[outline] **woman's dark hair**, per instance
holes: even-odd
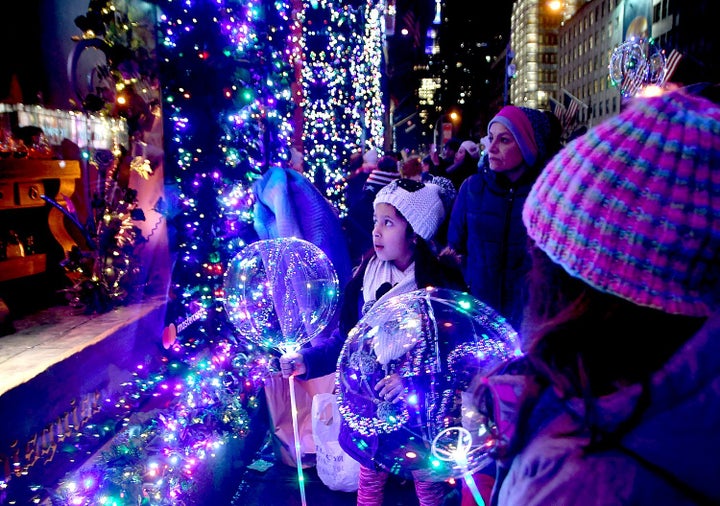
[[[640,306],[621,298],[600,291],[573,277],[552,261],[537,247],[531,246],[532,267],[529,276],[529,297],[523,327],[528,357],[542,376],[566,396],[595,397],[615,391],[623,385],[646,382],[700,327],[706,319],[669,314],[655,309]]]

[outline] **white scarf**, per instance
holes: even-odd
[[[386,300],[394,296],[412,291],[417,289],[417,285],[415,279],[415,262],[411,263],[403,272],[391,262],[379,260],[377,256],[373,256],[369,262],[365,271],[363,279],[363,296],[365,303],[364,310],[369,307],[368,302],[374,302],[373,305]],[[376,301],[376,293],[379,287],[386,282],[391,284],[392,288]]]
[[[397,268],[392,262],[381,261],[374,256],[368,264],[363,281],[363,295],[365,302],[363,309],[363,315],[368,312],[371,307],[384,302],[394,296],[410,292],[417,289],[415,277],[415,266],[414,261],[404,272]],[[417,337],[414,333],[407,330],[397,329],[393,326],[380,325],[376,329],[376,333],[372,338],[372,347],[375,352],[378,362],[384,366],[406,353],[416,345]],[[390,283],[393,287],[375,302],[376,291],[384,283]],[[394,331],[387,331],[391,326]]]

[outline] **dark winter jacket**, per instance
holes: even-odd
[[[501,173],[493,172],[484,163],[479,173],[473,175],[464,182],[459,191],[451,214],[448,231],[448,245],[463,257],[464,274],[471,294],[506,317],[515,329],[519,329],[526,298],[526,286],[525,279],[530,267],[526,230],[522,222],[521,214],[524,203],[538,172],[529,169],[515,182],[511,182]]]
[[[489,392],[506,433],[512,434],[517,413],[525,413],[523,425],[530,434],[514,435],[511,439],[523,441],[497,483],[493,504],[504,506],[586,505],[596,506],[720,504],[720,403],[720,314],[715,314],[645,385],[637,384],[625,386],[615,393],[593,399],[559,399],[551,387],[530,396],[532,380],[522,381],[523,376],[509,374],[491,377],[481,389],[478,399],[487,399]]]

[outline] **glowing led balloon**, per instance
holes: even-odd
[[[614,84],[625,98],[635,96],[644,86],[661,84],[667,67],[664,54],[658,45],[651,39],[641,39],[631,38],[618,46],[612,53],[609,64],[609,74]]]
[[[226,296],[224,306],[230,320],[242,336],[265,348],[274,348],[284,351],[298,348],[309,341],[323,330],[332,318],[338,301],[338,280],[331,262],[322,250],[310,242],[295,238],[281,238],[258,241],[247,246],[229,263],[224,285]]]
[[[432,453],[433,443],[439,434],[448,434],[447,428],[462,428],[461,395],[474,376],[486,374],[501,363],[522,355],[516,331],[491,308],[467,294],[451,290],[428,288],[397,296],[371,309],[349,334],[338,362],[339,410],[351,429],[357,449],[391,472],[424,480],[443,480],[477,470],[488,462],[489,440],[478,431],[469,438],[458,439],[456,432],[450,439],[441,437],[435,451],[449,458],[443,459]],[[393,403],[379,397],[374,387],[383,377],[394,373],[402,377],[406,389],[399,402]],[[461,452],[464,460],[456,461]]]

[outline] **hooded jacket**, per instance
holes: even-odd
[[[528,424],[532,431],[520,450],[508,460],[495,489],[493,505],[580,505],[587,506],[720,504],[720,327],[720,314],[716,314],[653,376],[647,386],[630,385],[612,394],[595,399],[589,404],[593,413],[586,413],[586,403],[579,399],[561,400],[548,388],[532,401]],[[518,376],[493,377],[495,385],[511,385],[518,394]],[[504,415],[513,402],[502,402]]]
[[[525,200],[538,174],[538,169],[528,169],[517,181],[512,182],[505,176],[489,169],[485,157],[479,172],[469,177],[462,185],[456,198],[450,218],[447,237],[449,246],[462,256],[465,278],[471,294],[506,317],[514,328],[519,329],[526,298],[525,277],[531,266],[527,245],[527,234],[521,215]]]

